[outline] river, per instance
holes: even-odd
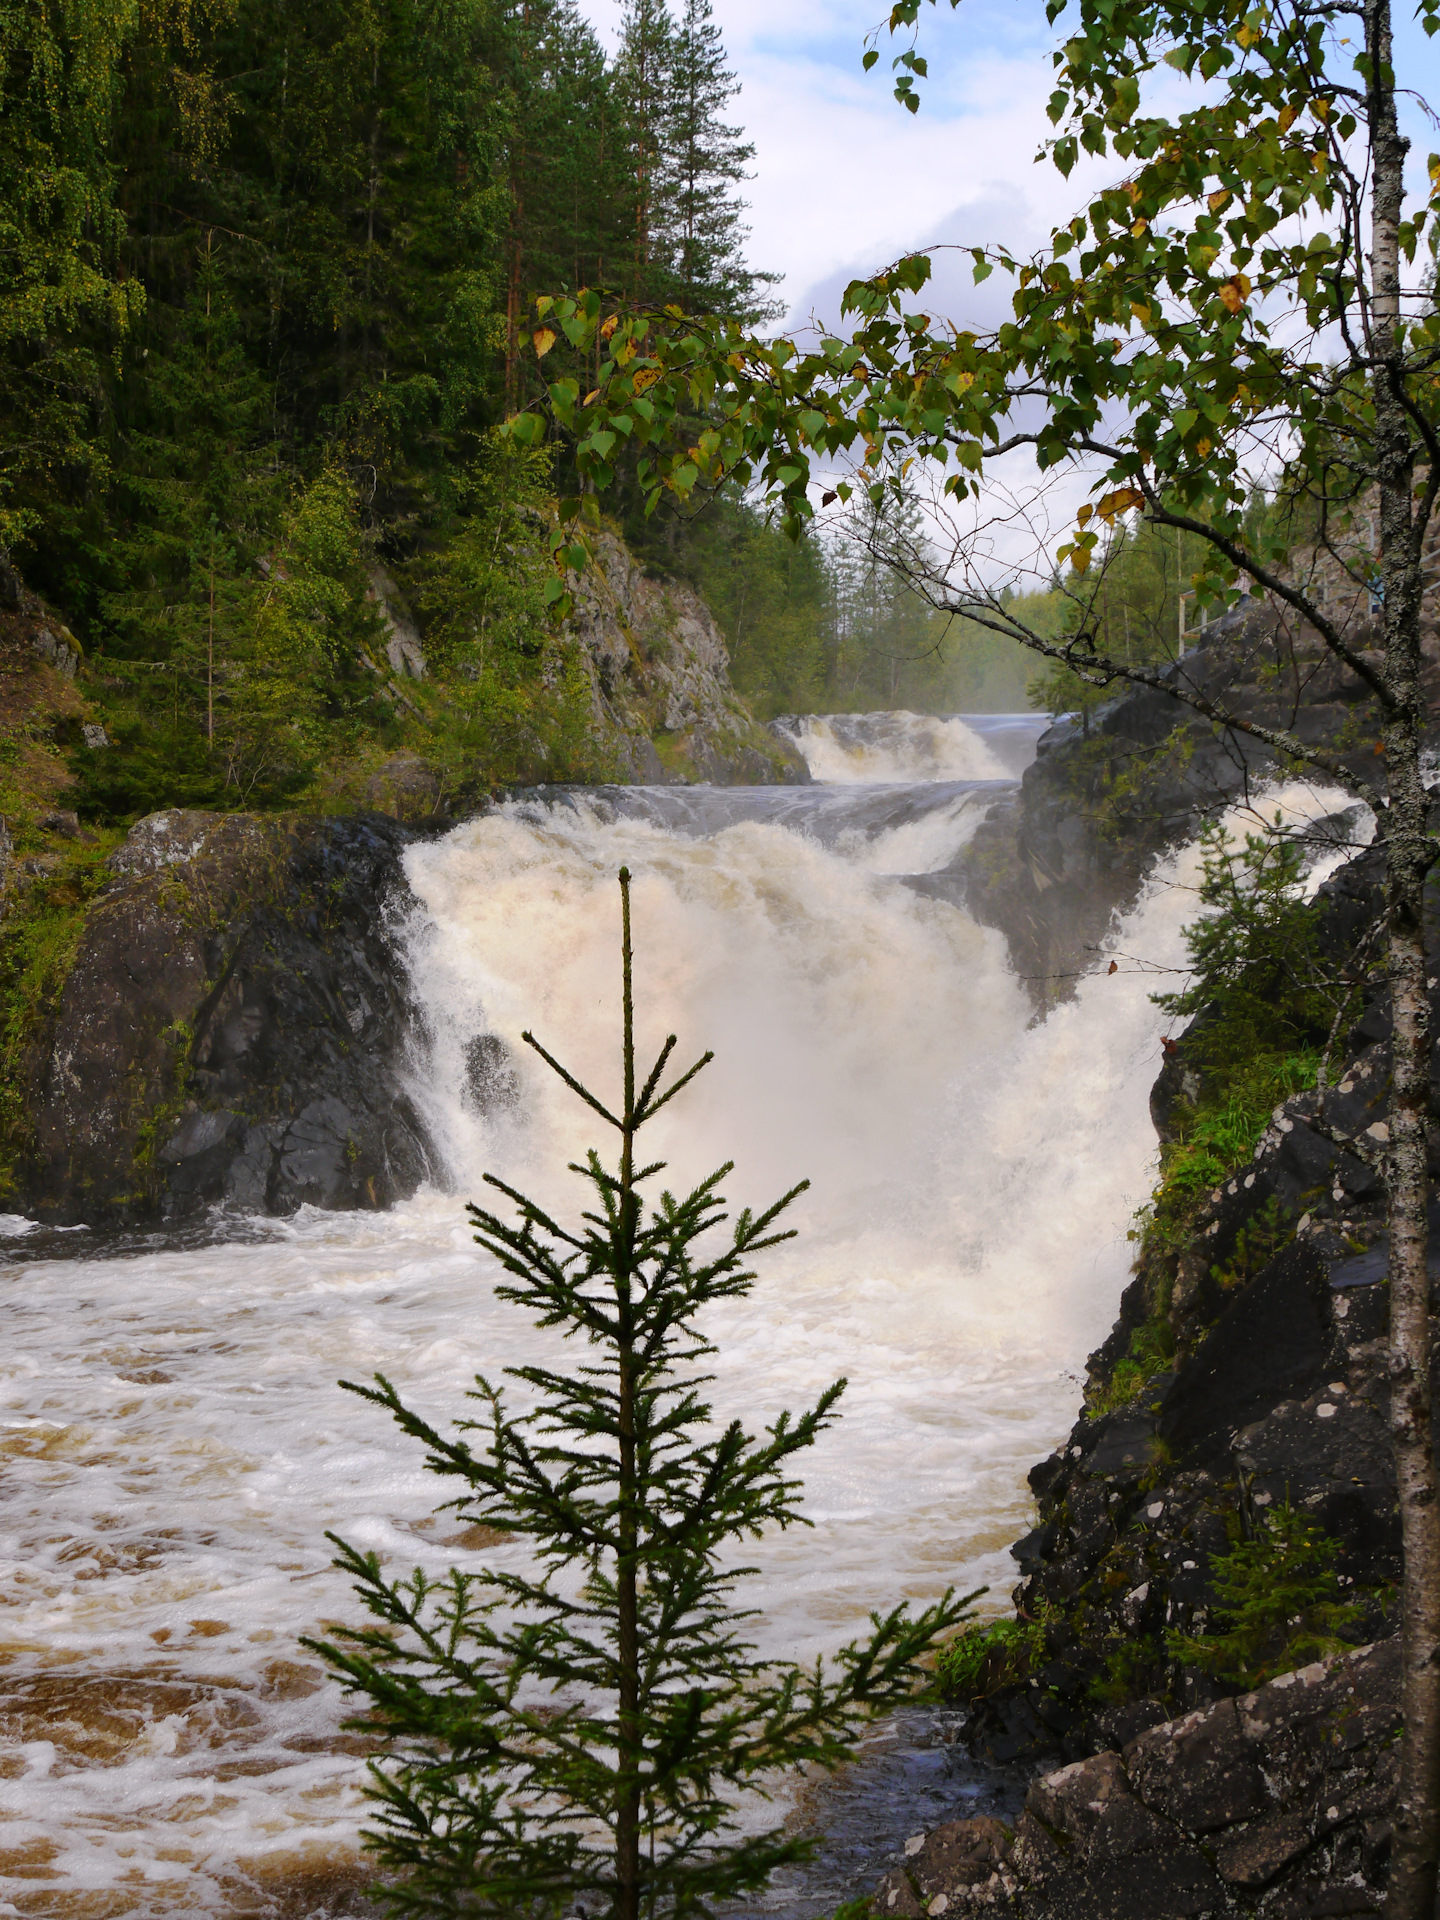
[[[1127,1221],[1147,1191],[1155,1144],[1146,1112],[1161,1028],[1144,972],[1093,975],[1039,1026],[997,934],[974,925],[948,898],[944,871],[1031,754],[1039,723],[1029,716],[934,721],[798,722],[817,785],[783,789],[618,789],[516,801],[407,854],[416,905],[402,932],[428,1032],[414,1081],[445,1163],[434,1185],[390,1212],[211,1223],[182,1237],[44,1236],[4,1221],[6,1342],[0,1357],[0,1551],[6,1605],[0,1617],[0,1913],[63,1916],[329,1914],[356,1876],[362,1762],[338,1730],[340,1703],[296,1638],[356,1609],[328,1562],[327,1527],[399,1564],[439,1568],[478,1557],[433,1511],[439,1496],[413,1447],[334,1383],[381,1368],[438,1420],[461,1413],[470,1377],[533,1357],[547,1346],[516,1308],[499,1305],[461,1210],[487,1168],[560,1207],[575,1200],[565,1163],[593,1141],[585,1112],[516,1042],[526,1026],[599,1089],[616,1079],[618,866],[633,870],[639,1032],[648,1046],[673,1029],[690,1057],[713,1047],[717,1061],[652,1130],[679,1180],[733,1157],[732,1199],[763,1203],[804,1175],[813,1182],[751,1296],[715,1312],[717,1411],[761,1419],[848,1375],[843,1420],[805,1462],[809,1529],[765,1543],[754,1594],[766,1648],[804,1658],[836,1645],[894,1598],[986,1583],[999,1610],[1015,1577],[1007,1546],[1030,1522],[1024,1475],[1072,1421],[1084,1354],[1108,1328],[1128,1269]],[[1171,864],[1118,932],[1120,948],[1171,964],[1195,900]]]

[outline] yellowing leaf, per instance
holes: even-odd
[[[1236,32],[1235,37],[1237,44],[1244,48],[1257,44],[1261,37],[1259,31],[1247,25],[1242,25]]]
[[[599,329],[600,337],[608,342],[613,336],[619,322],[619,314],[611,314]]]
[[[1132,224],[1131,230],[1132,236],[1139,237],[1147,232],[1149,224],[1145,218],[1141,217]]]
[[[1218,291],[1221,302],[1232,315],[1240,312],[1246,304],[1251,290],[1251,282],[1245,274],[1237,273],[1219,287]]]
[[[593,403],[599,396],[599,390],[595,389],[586,395],[582,404],[587,407]]]
[[[1219,189],[1208,196],[1207,205],[1212,214],[1221,211],[1229,202],[1232,196],[1229,190]]]
[[[1202,437],[1197,443],[1196,448],[1197,457],[1202,461],[1206,460],[1212,448],[1212,442],[1207,438]]]
[[[1113,525],[1115,517],[1120,513],[1142,506],[1144,502],[1144,496],[1139,489],[1132,487],[1123,487],[1104,496],[1097,504],[1097,512],[1109,525]]]
[[[1147,328],[1150,322],[1152,309],[1149,304],[1140,302],[1131,302],[1131,314],[1138,319]]]
[[[661,378],[659,368],[639,368],[633,376],[633,388],[636,393],[642,393]]]
[[[548,353],[555,343],[557,336],[551,328],[541,328],[534,333],[533,340],[537,356],[542,358]]]
[[[1083,575],[1088,569],[1090,561],[1090,549],[1078,546],[1073,548],[1069,556],[1071,568],[1076,574]]]
[[[1295,106],[1288,104],[1281,109],[1278,118],[1279,130],[1283,133],[1288,131],[1298,117],[1298,110]]]
[[[1094,509],[1092,505],[1086,502],[1078,509],[1076,517],[1078,525],[1083,528],[1092,516]]]

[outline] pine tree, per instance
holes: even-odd
[[[497,1294],[589,1346],[589,1358],[566,1374],[538,1364],[507,1370],[537,1398],[532,1413],[512,1415],[498,1386],[477,1378],[478,1415],[451,1438],[406,1405],[388,1379],[346,1387],[384,1408],[426,1450],[429,1469],[460,1482],[456,1513],[534,1548],[534,1571],[488,1569],[386,1579],[377,1556],[334,1541],[376,1625],[310,1644],[366,1704],[351,1724],[385,1743],[370,1789],[381,1811],[368,1844],[397,1878],[385,1896],[400,1913],[556,1916],[577,1900],[623,1920],[709,1913],[715,1901],[752,1891],[808,1846],[780,1829],[736,1836],[733,1797],[782,1768],[840,1763],[864,1720],[914,1690],[920,1656],[965,1613],[951,1592],[912,1619],[906,1605],[873,1617],[870,1637],[843,1649],[832,1673],[759,1657],[733,1591],[752,1569],[723,1562],[725,1548],[772,1525],[804,1524],[790,1461],[833,1422],[843,1379],[798,1418],[782,1412],[761,1437],[714,1423],[698,1364],[715,1351],[696,1324],[707,1306],[750,1291],[752,1257],[792,1236],[775,1225],[800,1186],[757,1215],[744,1209],[722,1240],[724,1166],[683,1197],[641,1198],[664,1164],[636,1165],[635,1137],[709,1062],[709,1053],[661,1090],[676,1039],[671,1035],[642,1084],[635,1069],[629,876],[622,868],[623,1096],[615,1111],[583,1086],[528,1033],[524,1039],[621,1140],[614,1170],[593,1149],[581,1168],[593,1204],[573,1230],[492,1175],[486,1179],[518,1208],[518,1224],[472,1205],[478,1240],[508,1274]]]
[[[734,191],[746,177],[756,149],[740,128],[724,124],[723,115],[740,88],[727,63],[719,27],[713,20],[710,0],[687,0],[674,39],[666,147],[668,200],[673,224],[669,239],[670,261],[679,299],[687,311],[719,311],[755,320],[776,317],[782,308],[765,297],[765,288],[778,284],[781,276],[749,269],[743,251],[750,230],[741,222],[747,204]]]
[[[625,271],[626,289],[632,301],[640,303],[666,298],[671,286],[668,253],[674,227],[672,154],[670,145],[676,41],[674,23],[665,0],[627,0],[613,77],[627,144],[631,203],[631,258]]]

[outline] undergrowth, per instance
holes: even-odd
[[[1336,1565],[1340,1544],[1293,1509],[1287,1501],[1262,1516],[1252,1539],[1236,1538],[1229,1553],[1212,1557],[1211,1578],[1217,1597],[1217,1630],[1196,1636],[1171,1630],[1166,1636],[1167,1652],[1184,1665],[1202,1667],[1249,1688],[1343,1649],[1345,1630],[1355,1625],[1365,1609],[1354,1598],[1346,1598]]]
[[[1167,1319],[1158,1316],[1132,1331],[1128,1352],[1114,1367],[1104,1388],[1087,1399],[1087,1409],[1094,1417],[1109,1412],[1136,1399],[1150,1378],[1168,1366],[1174,1354],[1174,1336]]]
[[[1009,1618],[968,1627],[939,1650],[934,1669],[936,1689],[947,1699],[971,1700],[1022,1679],[1045,1657],[1045,1627],[1041,1620]]]

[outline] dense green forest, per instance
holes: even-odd
[[[573,639],[547,614],[549,500],[567,480],[567,445],[519,449],[494,431],[571,350],[561,338],[542,369],[531,333],[537,293],[603,284],[622,300],[773,317],[775,277],[747,264],[743,186],[753,151],[731,116],[736,90],[707,0],[631,0],[613,58],[570,0],[318,0],[300,9],[265,0],[0,0],[0,248],[9,294],[0,316],[0,546],[84,646],[86,700],[111,745],[67,744],[81,815],[119,822],[161,805],[323,804],[355,792],[355,776],[400,748],[478,769],[483,780],[600,777]],[[726,632],[736,684],[758,714],[903,706],[938,712],[1073,703],[1059,681],[1038,691],[1019,648],[937,616],[858,539],[810,534],[792,543],[734,494],[644,517],[623,472],[606,505],[647,568],[697,584]],[[392,592],[423,633],[427,676],[398,690],[384,669],[385,617],[376,591]],[[1163,555],[1145,605],[1136,633],[1174,632],[1173,569]],[[1036,600],[1037,615],[1059,627],[1069,612],[1057,590]]]
[[[8,293],[0,323],[0,547],[84,644],[86,697],[104,720],[111,748],[72,747],[81,814],[122,819],[161,804],[255,805],[314,795],[329,773],[406,745],[473,757],[493,779],[591,773],[572,644],[545,613],[547,506],[564,446],[524,454],[496,440],[495,425],[535,390],[539,367],[525,322],[537,291],[604,282],[625,298],[765,314],[771,283],[745,266],[741,182],[751,151],[725,114],[735,90],[706,0],[685,0],[678,19],[658,0],[634,0],[614,59],[566,0],[320,0],[297,10],[265,0],[4,0],[0,7],[0,247]],[[386,691],[376,569],[383,568],[421,623],[430,673],[402,699]]]

